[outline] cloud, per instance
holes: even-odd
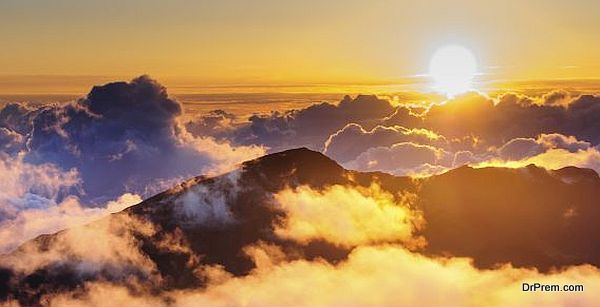
[[[445,151],[432,146],[417,144],[409,142],[401,142],[388,147],[377,147],[371,148],[359,155],[356,159],[345,164],[349,168],[364,171],[373,171],[377,170],[399,175],[405,175],[409,174],[414,175],[429,173],[437,169],[436,173],[446,169],[443,165],[447,165],[451,160],[451,156]],[[432,167],[437,165],[439,167]]]
[[[0,175],[3,179],[4,183],[0,192],[0,223],[8,219],[14,218],[21,210],[36,209],[44,209],[55,204],[62,196],[78,190],[81,183],[77,169],[71,169],[67,171],[63,171],[54,165],[49,163],[40,164],[36,165],[25,162],[22,154],[12,157],[6,154],[0,153]]]
[[[191,135],[179,121],[183,111],[180,103],[168,97],[166,89],[145,75],[128,82],[116,82],[94,87],[86,97],[75,102],[58,105],[43,105],[37,108],[11,104],[6,106],[0,113],[0,125],[24,138],[27,146],[22,152],[26,162],[37,165],[49,163],[63,170],[76,169],[80,175],[83,193],[77,195],[87,203],[103,203],[126,192],[144,193],[147,187],[157,181],[195,176],[200,173],[217,172],[230,169],[242,161],[262,155],[265,149],[257,146],[233,146],[226,141],[218,141],[211,137]]]
[[[250,117],[247,123],[238,127],[229,133],[228,139],[232,140],[235,144],[249,145],[258,144],[268,147],[273,152],[296,147],[307,147],[317,150],[321,150],[325,141],[331,134],[352,122],[370,125],[393,113],[395,109],[389,101],[380,99],[373,95],[360,95],[353,99],[347,96],[337,104],[326,103],[314,104],[303,109],[280,112],[274,112],[268,115],[255,115]],[[208,126],[206,117],[200,119],[198,124],[191,123],[187,126],[196,127]],[[220,137],[224,137],[223,134],[216,133]],[[193,129],[194,132],[203,129]]]
[[[569,92],[562,90],[556,90],[548,93],[542,96],[543,103],[544,105],[559,106],[568,106],[568,105],[571,101],[571,96]]]
[[[251,199],[237,199],[240,188],[235,171],[224,181],[189,189],[173,201],[173,207],[162,207],[159,215],[172,209],[176,216],[167,233],[148,220],[123,214],[102,218],[139,201],[139,195],[146,196],[189,176],[226,172],[240,162],[263,154],[267,145],[272,151],[304,145],[321,150],[354,169],[418,176],[439,173],[461,165],[522,167],[532,163],[551,169],[574,165],[600,171],[599,97],[587,95],[575,97],[561,90],[537,97],[508,94],[493,98],[473,92],[433,106],[417,115],[409,107],[397,107],[374,96],[347,97],[338,104],[321,103],[301,110],[252,116],[247,123],[226,112],[217,110],[186,124],[181,123],[182,105],[170,98],[162,86],[145,76],[128,82],[117,82],[94,88],[86,98],[68,104],[33,106],[12,103],[0,110],[0,175],[7,179],[0,198],[0,249],[8,250],[37,235],[71,227],[51,240],[49,235],[23,246],[20,252],[1,261],[23,276],[41,270],[68,274],[79,288],[62,288],[44,292],[46,303],[60,305],[134,303],[150,305],[281,305],[285,304],[330,305],[488,305],[585,304],[597,301],[596,292],[533,295],[521,292],[521,282],[570,283],[584,284],[588,290],[600,285],[597,268],[583,265],[546,273],[506,266],[485,270],[477,269],[468,258],[430,258],[411,251],[425,243],[414,234],[426,222],[414,209],[412,195],[397,195],[382,191],[376,184],[366,188],[335,185],[317,191],[304,186],[286,189],[268,197],[268,205],[255,206]],[[175,291],[162,277],[157,260],[146,255],[149,248],[165,249],[183,253],[190,274],[209,283]],[[237,227],[246,217],[262,222],[258,229],[242,224],[243,235],[231,235],[238,240],[219,251],[225,253],[235,249],[235,256],[198,267],[207,257],[191,244],[186,232],[201,224],[209,230],[200,233],[213,241],[203,248],[223,247],[219,235]],[[328,262],[302,252],[316,242],[329,242],[350,254]],[[248,273],[239,259],[245,253],[257,267]],[[580,213],[560,207],[558,217],[567,219]],[[272,209],[279,214],[270,226],[270,215],[261,216]],[[569,186],[573,181],[563,176],[556,186]],[[265,236],[260,243],[249,240],[255,232]],[[442,293],[425,297],[411,293]],[[101,220],[88,226],[82,225],[97,219]]]
[[[0,253],[9,252],[21,244],[42,234],[49,234],[54,233],[60,230],[74,227],[88,223],[124,209],[143,200],[137,195],[129,194],[125,194],[115,200],[108,202],[105,206],[91,208],[83,206],[76,197],[68,197],[58,204],[40,208],[29,208],[19,211],[15,216],[0,223]]]
[[[423,127],[423,121],[422,114],[428,109],[421,107],[410,107],[406,105],[402,105],[397,107],[395,111],[390,115],[383,119],[382,124],[386,126],[394,126],[396,125],[408,127]]]
[[[22,150],[25,143],[25,137],[22,135],[8,128],[0,127],[0,150],[5,153],[13,155],[17,153]]]
[[[72,269],[77,276],[92,276],[98,274],[121,279],[133,278],[137,272],[148,278],[155,274],[156,269],[154,263],[147,258],[139,249],[140,243],[136,235],[150,236],[157,231],[153,225],[130,215],[124,214],[118,214],[89,224],[77,226],[58,233],[49,239],[40,239],[28,242],[12,253],[2,256],[2,266],[12,268],[16,274],[30,274],[39,269],[49,269],[54,267],[58,272],[65,270],[64,280],[57,280],[54,286],[60,288],[60,284],[69,282],[68,275]]]
[[[113,212],[119,211],[145,197],[161,191],[182,180],[203,173],[208,175],[228,171],[244,161],[264,154],[264,148],[257,146],[233,146],[226,140],[217,140],[211,137],[194,136],[179,122],[183,111],[180,103],[168,97],[165,87],[145,75],[128,82],[116,82],[94,87],[86,97],[75,102],[32,106],[24,104],[7,104],[0,111],[0,174],[5,181],[0,194],[0,252],[11,250],[24,241],[45,233],[54,232],[75,225],[86,223]]]
[[[580,140],[584,140],[596,145],[600,142],[600,136],[597,123],[600,115],[600,96],[584,95],[573,98],[564,91],[555,91],[542,96],[540,104],[534,98],[507,93],[501,96],[496,100],[483,95],[472,93],[457,97],[442,104],[431,107],[424,116],[424,127],[450,138],[473,135],[478,137],[489,145],[498,145],[504,143],[508,140],[520,137],[529,138],[542,134],[556,133],[573,136]]]
[[[191,134],[199,136],[212,136],[218,139],[222,139],[227,138],[227,136],[232,130],[236,128],[238,119],[236,115],[220,109],[216,110],[213,110],[207,113],[200,115],[185,123],[186,128]]]
[[[190,187],[184,191],[173,200],[175,207],[178,224],[182,226],[208,225],[217,227],[235,223],[235,219],[228,204],[233,201],[239,190],[238,181],[242,171],[236,170],[220,177],[210,186],[198,184]],[[178,191],[178,187],[169,192],[172,193]]]
[[[19,103],[7,103],[0,111],[0,127],[7,129],[10,129],[19,134],[24,135],[30,132],[32,128],[31,118],[35,117],[40,110],[34,107]]]
[[[472,267],[467,259],[432,259],[423,257],[396,246],[361,247],[354,250],[347,260],[336,266],[318,261],[296,261],[259,269],[253,275],[243,278],[233,278],[204,292],[182,292],[173,296],[178,305],[189,306],[196,304],[223,306],[243,304],[247,306],[282,305],[309,306],[415,306],[476,306],[480,305],[495,306],[517,305],[522,306],[574,304],[590,305],[599,297],[592,291],[568,294],[534,293],[521,292],[521,282],[537,282],[549,284],[584,284],[589,289],[599,286],[598,270],[588,266],[576,267],[563,272],[547,275],[540,274],[532,270],[514,269],[510,267],[487,271],[481,271]],[[435,293],[435,295],[421,295],[424,293]]]
[[[399,126],[388,127],[379,125],[368,131],[358,124],[351,123],[330,136],[325,143],[324,153],[339,162],[342,163],[355,159],[359,155],[370,148],[386,146],[402,142],[413,142],[421,144],[440,144],[445,141],[443,137],[425,129],[410,129]]]
[[[405,175],[423,177],[441,173],[453,168],[465,165],[471,165],[477,167],[493,166],[502,167],[523,167],[532,164],[550,169],[557,169],[569,166],[574,166],[593,169],[600,173],[599,149],[588,142],[578,140],[574,137],[555,133],[539,135],[535,138],[516,138],[509,141],[498,148],[491,147],[484,151],[469,151],[461,150],[453,152],[445,150],[441,147],[404,142],[387,147],[383,146],[371,148],[360,154],[356,159],[343,164],[348,168],[363,171],[382,171],[397,175]]]
[[[277,208],[285,212],[285,217],[275,229],[275,234],[286,239],[291,239],[305,244],[313,240],[322,239],[340,246],[356,246],[369,243],[407,241],[411,239],[414,231],[421,221],[417,212],[413,212],[407,203],[407,199],[398,200],[390,193],[382,190],[378,185],[374,184],[367,188],[356,187],[352,188],[339,185],[332,186],[322,191],[315,191],[304,185],[293,190],[287,189],[279,192],[274,196]]]
[[[415,306],[511,306],[568,305],[591,306],[600,298],[596,291],[589,291],[600,286],[600,272],[592,266],[580,266],[549,274],[541,274],[534,270],[513,268],[508,266],[492,270],[479,270],[473,267],[467,258],[432,259],[424,257],[397,246],[360,246],[352,252],[347,260],[335,265],[320,261],[300,260],[289,262],[268,261],[246,277],[225,277],[217,272],[212,274],[222,276],[206,289],[170,291],[161,295],[141,294],[113,284],[102,282],[87,284],[84,291],[46,297],[51,306],[111,306],[120,303],[147,305],[165,305],[167,301],[176,306],[290,306]],[[521,291],[523,283],[538,283],[552,285],[584,285],[584,292],[536,292],[534,293]]]
[[[555,133],[553,134],[542,134],[535,139],[533,138],[517,138],[508,142],[499,148],[499,157],[506,160],[519,160],[540,154],[550,149],[564,149],[570,152],[576,152],[580,150],[586,150],[592,146],[589,142],[580,141],[571,136],[566,136]]]
[[[581,141],[572,136],[567,136],[556,133],[550,134],[542,134],[534,138],[516,138],[509,141],[497,149],[492,148],[487,154],[475,155],[470,152],[461,152],[461,163],[470,164],[476,167],[489,167],[487,166],[519,168],[532,164],[549,169],[554,170],[570,166],[574,166],[582,168],[591,168],[600,174],[600,152],[598,146],[594,147],[591,143],[585,141]]]
[[[247,123],[239,119],[233,124],[234,116],[222,111],[216,111],[198,119],[195,125],[198,131],[206,131],[219,139],[230,140],[235,144],[251,144],[268,146],[272,152],[302,146],[322,151],[337,161],[346,165],[353,161],[364,160],[368,150],[383,152],[385,147],[389,151],[394,144],[411,142],[416,145],[431,146],[455,155],[451,162],[446,159],[441,163],[429,159],[415,169],[400,165],[396,167],[367,168],[362,165],[358,170],[382,170],[399,174],[431,174],[468,163],[477,163],[494,158],[509,160],[519,160],[527,156],[540,153],[552,147],[561,148],[565,145],[541,144],[537,138],[541,135],[562,135],[596,147],[600,142],[600,128],[593,123],[600,122],[600,101],[597,96],[587,95],[576,96],[564,90],[556,90],[535,96],[530,96],[505,93],[493,98],[477,92],[470,92],[445,101],[423,104],[426,108],[417,108],[409,101],[393,101],[396,105],[374,96],[358,96],[354,99],[346,97],[338,105],[326,103],[316,104],[300,110],[251,117]],[[501,147],[500,153],[494,152]],[[586,146],[581,144],[572,146]]]
[[[574,166],[592,169],[600,173],[600,161],[598,157],[599,149],[589,142],[578,140],[577,138],[556,133],[542,134],[534,138],[515,138],[498,147],[489,147],[484,150],[475,148],[468,150],[460,150],[452,151],[449,142],[439,142],[438,147],[414,142],[402,142],[387,146],[372,147],[361,153],[353,160],[343,163],[346,168],[362,171],[381,171],[397,175],[403,175],[417,177],[425,177],[442,173],[450,169],[466,165],[478,167],[494,166],[501,167],[524,167],[530,164],[534,164],[549,169],[557,169],[569,166]]]
[[[492,159],[473,164],[476,167],[487,167],[491,166],[496,167],[508,167],[515,168],[524,167],[531,164],[554,170],[570,166],[593,169],[598,173],[600,173],[600,150],[596,147],[592,147],[584,150],[578,150],[573,152],[562,148],[550,149],[535,155],[528,156],[519,160],[512,160]]]
[[[28,272],[55,263],[74,265],[81,276],[102,275],[100,279],[90,278],[80,286],[45,292],[41,301],[50,306],[109,306],[126,303],[131,305],[220,306],[276,306],[283,305],[306,306],[395,306],[399,305],[444,306],[526,306],[575,304],[584,306],[592,305],[600,298],[594,289],[600,286],[600,270],[590,265],[571,266],[542,273],[534,269],[513,267],[507,264],[484,270],[475,267],[470,258],[425,256],[411,249],[410,240],[417,239],[422,244],[422,239],[415,237],[417,228],[423,226],[420,214],[413,211],[414,195],[394,195],[375,185],[364,187],[335,185],[318,191],[304,186],[293,189],[285,189],[274,195],[272,205],[283,213],[281,220],[274,220],[274,235],[306,244],[315,240],[324,240],[352,248],[348,256],[334,263],[318,258],[310,258],[284,247],[281,241],[263,242],[250,242],[238,251],[253,261],[255,268],[246,275],[236,276],[220,265],[203,265],[194,271],[206,278],[206,284],[177,289],[166,287],[155,263],[143,254],[138,237],[156,238],[158,229],[144,220],[120,214],[90,226],[83,226],[60,234],[52,248],[45,250],[31,244],[21,254],[6,261],[20,272]],[[557,285],[584,285],[583,292],[522,292],[523,283]],[[162,248],[187,252],[174,232],[173,237],[160,240]],[[92,240],[99,240],[97,245],[84,244]]]

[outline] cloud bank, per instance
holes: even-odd
[[[4,186],[0,195],[0,233],[19,229],[23,235],[16,235],[11,243],[1,246],[4,250],[38,234],[59,229],[70,224],[53,218],[47,221],[57,221],[56,226],[30,227],[28,220],[32,214],[54,216],[62,211],[65,215],[64,220],[72,219],[71,215],[97,215],[95,210],[112,212],[109,202],[126,198],[131,194],[147,197],[159,192],[184,179],[201,174],[214,174],[230,170],[243,161],[260,156],[265,152],[261,146],[236,146],[225,140],[217,140],[210,136],[193,136],[179,120],[183,113],[182,105],[169,97],[165,88],[147,76],[141,76],[129,82],[116,82],[94,87],[87,96],[71,103],[38,105],[34,106],[20,103],[6,104],[0,113],[0,174],[9,184]],[[79,205],[67,205],[74,201]],[[74,210],[64,210],[68,207]]]
[[[600,97],[590,95],[574,96],[565,91],[555,91],[536,97],[506,93],[495,98],[472,92],[444,102],[415,107],[408,102],[389,101],[373,96],[345,97],[340,103],[319,103],[303,109],[254,115],[246,120],[220,109],[183,123],[183,105],[169,97],[164,87],[144,75],[129,82],[117,82],[95,87],[86,97],[72,103],[35,106],[13,103],[0,110],[0,173],[8,182],[0,193],[0,253],[17,249],[1,261],[12,271],[0,270],[0,281],[11,281],[12,275],[27,276],[48,271],[59,273],[50,277],[66,282],[57,289],[42,289],[40,300],[47,305],[62,306],[131,304],[158,305],[264,306],[268,305],[383,306],[406,305],[497,306],[516,305],[591,305],[599,299],[593,290],[580,293],[523,293],[521,283],[584,284],[587,290],[600,287],[599,270],[591,265],[572,266],[547,272],[505,264],[486,270],[478,268],[470,258],[425,256],[419,252],[429,243],[417,234],[428,225],[421,212],[415,210],[416,195],[386,193],[377,183],[366,187],[340,184],[318,188],[301,185],[283,189],[253,204],[252,191],[243,190],[255,182],[240,181],[236,172],[210,186],[197,186],[171,200],[173,207],[141,208],[110,216],[187,177],[228,171],[241,162],[272,151],[302,146],[320,150],[352,169],[418,176],[437,174],[463,165],[523,167],[532,163],[552,169],[575,165],[600,171]],[[181,280],[161,274],[166,264],[157,260],[167,256],[175,263],[185,263],[186,271],[181,273]],[[332,251],[342,256],[332,259],[310,255],[311,249]],[[261,228],[249,228],[239,222],[243,214],[261,223]],[[156,223],[163,217],[163,210],[174,210],[176,218],[163,226]],[[232,257],[215,260],[207,256],[209,247]],[[579,212],[557,209],[566,222]],[[19,247],[25,240],[71,227],[55,236],[42,236]],[[34,292],[32,284],[2,285]],[[560,178],[565,187],[578,181],[563,174]],[[258,232],[263,240],[244,241]],[[231,256],[231,246],[243,246]],[[290,176],[305,165],[295,165]],[[198,246],[199,237],[209,246]],[[168,193],[186,190],[181,186]],[[333,174],[316,174],[325,178]]]
[[[587,143],[594,147],[600,144],[600,129],[595,126],[600,116],[600,97],[592,95],[575,95],[563,90],[555,90],[539,96],[529,96],[508,92],[492,98],[476,92],[467,93],[445,101],[416,104],[412,101],[388,101],[372,96],[359,95],[354,99],[347,97],[337,104],[324,103],[297,110],[250,117],[247,122],[230,114],[221,110],[200,117],[187,123],[188,127],[195,127],[192,133],[204,133],[242,145],[264,145],[272,152],[302,146],[321,151],[347,167],[367,171],[379,170],[399,174],[424,176],[437,173],[466,164],[479,164],[485,161],[506,161],[505,166],[522,165],[513,163],[550,150],[550,145],[537,142],[541,137],[580,141],[579,149]],[[569,154],[558,159],[563,163],[544,163],[542,159],[537,160],[542,166],[595,165],[591,163],[583,163],[575,156],[573,148],[568,148]],[[558,144],[555,148],[563,148],[566,144]]]
[[[90,229],[61,236],[57,244],[68,256],[43,252],[34,263],[41,263],[55,257],[64,261],[79,261],[82,272],[89,273],[102,267],[105,274],[118,274],[125,269],[128,274],[141,274],[144,278],[118,278],[111,281],[89,281],[80,289],[46,294],[42,299],[48,306],[112,306],[116,304],[165,306],[266,306],[283,305],[306,306],[394,306],[402,305],[444,306],[508,306],[569,305],[588,306],[600,299],[596,291],[589,291],[600,286],[600,270],[588,265],[575,266],[542,274],[534,269],[515,268],[509,265],[483,270],[476,268],[468,258],[426,257],[410,249],[404,243],[382,243],[378,239],[408,239],[417,225],[406,219],[411,211],[409,203],[392,201],[394,197],[381,191],[377,186],[354,189],[348,186],[335,186],[325,190],[315,190],[305,187],[284,190],[275,196],[275,205],[294,221],[278,225],[277,235],[301,241],[323,239],[335,243],[349,244],[355,246],[346,259],[335,264],[321,259],[298,259],[277,245],[256,242],[245,247],[243,252],[257,265],[248,275],[236,277],[219,266],[205,266],[195,271],[207,278],[206,287],[157,291],[148,291],[149,285],[162,283],[155,267],[140,251],[135,238],[130,235],[133,230],[150,235],[157,230],[140,224],[130,217],[122,216],[114,223],[106,221]],[[347,227],[327,227],[329,220],[306,218],[314,209],[326,213],[339,212],[341,204],[350,204],[358,198],[365,205],[349,208],[350,213],[340,214],[336,223],[351,225]],[[584,285],[584,292],[522,292],[522,283],[535,283],[565,285]],[[76,248],[89,235],[105,237],[107,244],[91,251]],[[354,209],[357,214],[372,212],[376,215],[366,220],[375,223],[382,222],[383,230],[374,230],[375,224],[356,224]],[[398,210],[396,214],[376,216],[381,209],[388,213]],[[167,242],[163,246],[176,249],[179,243]],[[305,229],[314,229],[308,232],[297,230],[298,222]]]

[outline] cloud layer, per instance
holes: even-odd
[[[392,197],[375,186],[355,189],[347,186],[338,186],[321,191],[305,187],[284,190],[275,197],[278,209],[297,222],[287,223],[275,233],[279,236],[293,238],[300,241],[322,239],[336,243],[349,243],[356,246],[345,259],[337,263],[331,263],[321,259],[299,259],[278,245],[258,242],[247,245],[242,252],[255,263],[255,268],[246,276],[234,276],[221,266],[202,266],[195,271],[207,280],[205,287],[148,291],[163,282],[151,261],[142,254],[133,233],[152,235],[157,229],[141,223],[134,218],[122,215],[112,221],[107,220],[60,236],[54,246],[63,253],[54,253],[54,249],[44,252],[29,250],[26,257],[36,266],[49,261],[77,262],[82,275],[100,271],[113,277],[112,281],[89,281],[82,288],[43,295],[42,301],[49,306],[113,306],[117,304],[165,306],[267,306],[282,305],[305,306],[384,306],[410,305],[433,306],[512,306],[565,305],[592,306],[599,298],[596,290],[600,285],[600,270],[588,265],[575,266],[547,273],[541,273],[534,269],[515,268],[509,265],[483,270],[476,268],[468,258],[426,257],[408,249],[406,245],[389,243],[379,244],[377,239],[406,239],[411,236],[412,223],[407,223],[408,204],[394,202]],[[325,227],[329,220],[303,218],[318,207],[325,213],[336,213],[342,204],[350,204],[357,199],[364,205],[349,208],[350,213],[338,214],[337,225],[347,223],[349,232],[340,232],[344,227]],[[538,283],[552,285],[584,285],[584,292],[522,292],[522,283]],[[373,217],[372,222],[383,222],[383,227],[400,227],[374,231],[374,224],[357,224],[353,212],[360,213],[401,210],[390,216]],[[101,237],[105,243],[91,250],[78,247],[91,236]],[[174,250],[190,250],[180,246],[181,241],[163,241],[162,247]],[[319,235],[314,237],[315,232],[299,232],[294,223],[303,223],[303,228],[318,230]],[[26,270],[32,267],[19,266],[26,259],[12,259],[14,266]],[[119,278],[120,274],[128,274],[130,278]]]
[[[543,255],[539,269],[514,267],[508,264],[480,269],[487,249],[469,235],[426,241],[421,235],[435,229],[437,215],[430,221],[417,207],[441,196],[445,202],[442,213],[459,205],[458,191],[476,200],[483,194],[463,192],[464,183],[441,177],[425,179],[392,178],[381,174],[344,173],[335,163],[318,161],[311,157],[295,161],[287,153],[271,167],[253,169],[271,157],[244,165],[243,171],[256,172],[250,179],[237,170],[217,179],[196,177],[158,196],[152,206],[135,207],[111,216],[188,177],[229,171],[241,162],[274,151],[302,146],[320,150],[350,169],[426,177],[465,165],[523,167],[533,163],[551,169],[578,166],[600,171],[600,97],[591,95],[573,96],[567,91],[555,91],[536,97],[506,93],[495,98],[472,92],[441,103],[414,105],[407,101],[389,101],[373,96],[345,97],[340,103],[318,103],[307,108],[241,118],[224,110],[216,110],[183,123],[183,105],[168,96],[165,88],[144,75],[129,82],[117,82],[95,87],[86,97],[72,103],[39,105],[7,104],[0,112],[0,176],[7,179],[0,195],[0,252],[16,251],[1,257],[0,282],[6,282],[2,288],[21,289],[23,295],[35,293],[44,304],[59,306],[134,304],[159,305],[263,306],[267,305],[382,306],[407,305],[495,306],[518,305],[588,305],[598,301],[597,290],[580,293],[523,293],[521,283],[584,284],[587,290],[600,287],[599,269],[583,264],[555,270],[546,268],[557,259],[572,266],[572,257],[593,257],[594,250],[570,246],[577,240],[553,241],[555,249]],[[548,200],[538,217],[561,222],[553,227],[587,235],[591,231],[585,216],[596,216],[588,201],[569,204],[562,199]],[[555,172],[529,167],[513,172],[505,170],[493,180],[522,180],[523,187],[529,174],[561,192],[584,183],[592,187],[597,177],[569,168]],[[457,210],[441,216],[459,219],[464,214],[481,218],[437,232],[452,235],[476,228],[486,215],[477,210],[479,203],[472,200]],[[459,252],[483,251],[470,259],[443,255],[450,239],[462,242]],[[57,281],[54,288],[37,289],[27,281],[39,275]],[[510,205],[522,204],[514,200],[509,204],[486,203],[486,210],[505,216]],[[524,193],[530,208],[537,208],[542,191]],[[437,179],[454,190],[427,190],[427,184]],[[547,224],[529,222],[528,227],[545,233]],[[448,176],[472,176],[472,169],[463,168]],[[406,185],[406,191],[394,194],[383,187]],[[525,239],[537,239],[538,232],[525,232]],[[502,228],[501,221],[485,225],[490,229]],[[523,253],[539,254],[537,244]],[[277,173],[277,166],[288,163],[285,173]],[[491,185],[479,192],[499,193]],[[513,211],[510,218],[521,218],[522,211]],[[72,228],[54,235],[40,236],[66,228]]]
[[[60,229],[71,224],[54,218],[46,220],[56,222],[56,226],[30,227],[29,218],[32,214],[54,216],[63,212],[65,221],[80,215],[97,216],[97,211],[112,212],[109,202],[128,197],[129,193],[148,197],[169,187],[178,181],[201,174],[213,174],[230,170],[243,161],[260,156],[265,152],[261,146],[235,146],[226,140],[217,141],[213,137],[190,134],[179,120],[183,112],[182,105],[169,97],[165,88],[147,76],[141,76],[129,82],[116,82],[94,87],[86,97],[70,103],[37,105],[32,106],[20,103],[9,104],[0,110],[0,173],[7,183],[0,193],[0,232],[19,230],[23,235],[15,235],[11,243],[3,244],[2,251],[38,234]]]
[[[553,138],[541,142],[557,142],[561,139],[579,142],[577,149],[565,148],[570,154],[560,158],[561,163],[544,163],[542,159],[537,159],[542,166],[561,167],[571,165],[595,165],[591,163],[583,163],[574,154],[589,144],[593,147],[600,143],[600,129],[595,126],[600,116],[600,97],[591,95],[575,95],[563,90],[555,90],[539,96],[528,96],[510,93],[504,93],[494,98],[475,92],[464,94],[440,103],[436,102],[415,104],[411,101],[388,101],[371,96],[358,96],[354,99],[347,97],[337,104],[321,103],[303,109],[286,112],[252,116],[247,122],[230,114],[223,111],[216,111],[191,121],[187,125],[195,128],[192,133],[206,133],[220,139],[226,139],[236,144],[267,146],[271,152],[302,146],[322,151],[347,167],[363,170],[380,170],[397,174],[418,175],[422,176],[437,173],[466,164],[476,164],[486,161],[506,161],[505,166],[518,165],[511,162],[521,161],[549,150],[566,147],[564,143],[553,145],[539,143],[542,138]]]

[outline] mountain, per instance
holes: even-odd
[[[268,155],[242,164],[238,170],[216,177],[196,177],[127,209],[85,226],[39,237],[26,243],[14,252],[0,257],[0,301],[15,299],[26,306],[43,303],[44,294],[82,289],[86,281],[101,281],[114,282],[134,280],[154,291],[203,287],[207,281],[196,269],[203,267],[217,267],[235,276],[247,275],[256,265],[245,252],[249,245],[258,244],[279,247],[288,259],[321,259],[334,264],[346,258],[352,248],[322,240],[312,240],[305,245],[276,235],[274,227],[286,214],[274,204],[273,195],[284,189],[305,186],[318,190],[334,185],[369,187],[375,182],[385,191],[396,197],[400,195],[414,195],[414,210],[422,213],[426,224],[414,235],[423,236],[427,244],[417,251],[429,256],[461,256],[473,258],[475,266],[489,268],[504,263],[546,271],[553,268],[587,263],[600,267],[600,243],[594,240],[600,226],[596,221],[600,218],[600,179],[594,171],[572,167],[551,171],[531,165],[521,169],[461,167],[436,176],[420,179],[394,176],[379,172],[363,173],[344,169],[335,162],[320,153],[301,148]],[[27,264],[19,263],[26,258]]]

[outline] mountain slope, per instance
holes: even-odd
[[[39,237],[0,259],[0,300],[15,299],[26,305],[43,303],[44,294],[82,289],[86,281],[100,280],[114,282],[136,280],[132,284],[160,291],[204,286],[207,280],[202,270],[218,268],[236,276],[248,274],[256,265],[256,260],[248,256],[248,248],[253,245],[276,246],[288,260],[321,258],[333,264],[345,258],[353,247],[316,239],[305,244],[276,235],[275,228],[287,214],[274,202],[274,193],[307,185],[316,191],[331,186],[368,187],[375,183],[398,199],[406,195],[414,195],[413,209],[422,213],[426,222],[416,235],[422,235],[428,243],[418,251],[428,255],[470,256],[479,267],[491,267],[501,262],[547,270],[552,267],[587,263],[600,266],[600,245],[593,240],[600,227],[595,221],[600,217],[600,179],[594,171],[572,167],[554,171],[531,166],[520,169],[489,168],[477,169],[462,167],[438,176],[422,179],[394,176],[382,173],[363,173],[345,170],[332,160],[319,153],[302,148],[269,155],[243,164],[238,170],[214,178],[200,177],[194,178],[128,209],[86,226]]]

